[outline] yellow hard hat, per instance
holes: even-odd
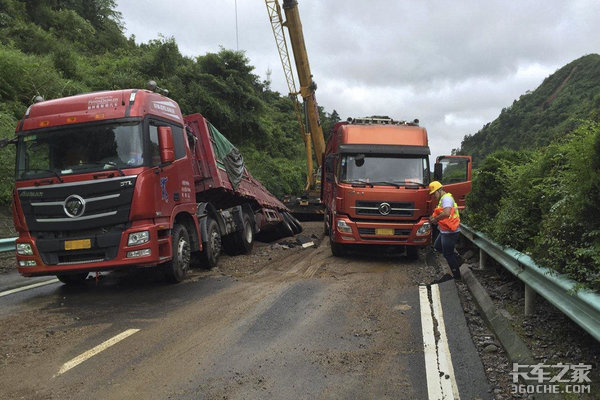
[[[430,183],[428,187],[429,187],[429,193],[430,195],[442,188],[442,184],[438,181],[434,181]]]

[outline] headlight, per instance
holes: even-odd
[[[33,255],[33,250],[31,244],[27,243],[17,243],[16,246],[17,253],[20,255]]]
[[[431,224],[428,222],[426,222],[417,230],[416,235],[421,236],[429,235],[431,231]]]
[[[148,242],[149,240],[149,231],[140,231],[142,232],[138,232],[130,233],[128,237],[128,246],[133,246],[143,244]]]
[[[352,230],[350,226],[343,220],[338,220],[337,223],[337,227],[340,232],[345,233],[352,233]]]

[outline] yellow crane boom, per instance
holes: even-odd
[[[307,158],[307,190],[314,190],[316,179],[312,164],[312,155],[311,146],[314,150],[315,158],[318,167],[320,167],[325,149],[324,138],[319,118],[317,101],[315,95],[316,85],[313,80],[308,60],[299,13],[296,0],[283,0],[283,7],[287,21],[283,22],[281,10],[278,0],[265,0],[275,39],[286,78],[291,97],[293,101],[302,136],[305,143]],[[287,43],[283,29],[284,25],[288,29],[300,86],[299,93],[296,88],[289,55]],[[305,133],[305,127],[297,98],[298,94],[302,96],[310,133]]]

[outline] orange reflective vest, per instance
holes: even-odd
[[[443,210],[442,203],[442,199],[448,196],[452,198],[454,204],[450,212],[450,216],[442,219],[438,220],[438,226],[440,230],[447,231],[455,231],[458,229],[460,222],[458,207],[451,194],[452,193],[446,193],[441,197],[439,201],[436,209],[434,209],[433,216],[435,217],[440,214]]]

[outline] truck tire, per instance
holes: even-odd
[[[299,222],[292,215],[287,212],[283,212],[282,214],[285,220],[287,221],[291,228],[293,232],[293,234],[297,234],[301,233],[303,229]]]
[[[344,257],[347,253],[345,245],[338,243],[334,242],[332,233],[331,232],[329,236],[331,249],[333,257]]]
[[[242,230],[233,233],[223,238],[223,248],[229,255],[246,254],[251,252],[254,242],[254,236],[253,227],[250,218],[251,217],[244,213],[243,222],[243,226]]]
[[[294,235],[294,231],[290,224],[284,216],[283,219],[280,223],[279,225],[279,229],[278,229],[283,237],[292,236]],[[284,215],[283,213],[282,216]]]
[[[87,279],[88,273],[89,272],[81,272],[83,273],[67,274],[62,275],[57,275],[58,280],[64,284],[68,286],[72,286],[79,285],[83,284],[86,279]]]
[[[324,215],[324,227],[323,231],[324,235],[329,235],[330,233],[329,218],[326,212]]]
[[[168,282],[177,283],[184,280],[190,267],[191,251],[189,236],[187,231],[184,226],[175,224],[172,230],[172,259],[164,265],[165,271],[165,277]]]
[[[218,258],[221,252],[222,244],[221,234],[217,223],[214,219],[210,218],[207,221],[207,235],[206,241],[203,242],[203,250],[200,254],[201,261],[205,268],[210,269],[217,265]]]

